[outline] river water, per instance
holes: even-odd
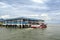
[[[60,40],[60,25],[47,25],[49,26],[45,29],[44,29],[36,28],[38,29],[28,28],[21,28],[23,29],[16,28],[12,28],[0,27],[0,40]]]

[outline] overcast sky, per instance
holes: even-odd
[[[24,16],[22,17],[27,17],[34,18],[43,19],[47,21],[45,22],[52,23],[60,23],[60,0],[0,0],[0,18],[5,18],[3,19],[9,18],[20,17]]]

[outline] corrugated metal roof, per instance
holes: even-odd
[[[36,20],[40,20],[45,21],[41,19],[32,18],[20,17],[17,18],[13,18],[7,19],[4,20],[14,20],[23,19],[32,20],[32,21]]]

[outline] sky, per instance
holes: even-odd
[[[9,18],[22,17],[34,18],[41,19],[45,20],[47,23],[60,23],[60,0],[0,0],[0,18],[6,19]]]

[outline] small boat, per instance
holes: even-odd
[[[36,25],[31,25],[31,28],[47,28],[47,25],[43,23],[42,23],[38,25],[34,24]]]

